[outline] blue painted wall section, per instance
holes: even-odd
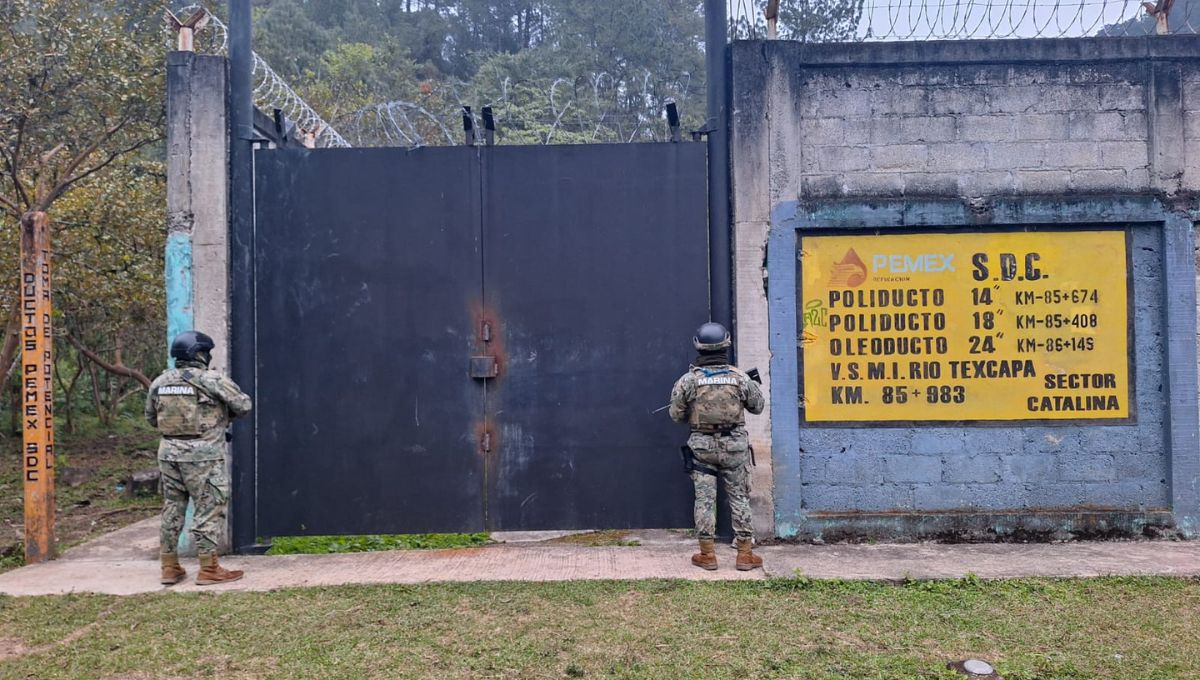
[[[1168,416],[1167,437],[1172,454],[1170,462],[1171,498],[1175,520],[1185,534],[1196,535],[1200,529],[1200,439],[1197,426],[1198,421],[1197,392],[1196,307],[1197,303],[1195,259],[1195,230],[1193,218],[1186,215],[1171,215],[1165,222],[1162,241],[1164,270],[1163,278],[1167,282],[1162,313],[1167,332],[1167,376],[1164,395],[1171,407]]]
[[[193,256],[191,234],[184,232],[173,232],[168,235],[165,255],[166,269],[165,276],[167,308],[167,348],[175,335],[194,328],[194,301]],[[192,548],[190,530],[193,523],[194,505],[189,501],[184,524],[185,529],[180,537],[178,549],[181,554],[191,553]],[[174,366],[174,360],[168,356],[168,366]]]
[[[937,532],[946,528],[926,518],[964,512],[988,516],[987,531],[998,533],[1015,530],[1020,521],[996,518],[1007,515],[1030,517],[1039,513],[1108,513],[1112,523],[1139,526],[1170,511],[1183,533],[1194,533],[1200,505],[1200,462],[1197,451],[1195,276],[1191,218],[1167,213],[1151,198],[1005,201],[993,204],[982,221],[994,225],[1077,225],[1083,228],[1130,228],[1130,288],[1134,333],[1137,423],[1125,425],[1080,425],[834,428],[802,425],[799,418],[796,281],[799,253],[805,233],[817,229],[861,229],[869,233],[901,227],[938,226],[984,227],[979,216],[957,201],[827,202],[805,205],[789,200],[773,209],[768,253],[776,528],[779,537],[815,536],[844,524],[908,526],[898,533],[912,535],[914,523]]]
[[[167,346],[178,333],[193,329],[194,315],[193,257],[191,235],[185,232],[173,232],[168,235],[165,254],[166,270],[165,274],[166,294]],[[175,363],[168,356],[168,362],[172,367]]]

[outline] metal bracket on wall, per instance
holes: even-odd
[[[491,354],[471,356],[469,366],[469,374],[472,379],[491,379],[497,377],[499,373],[499,363],[495,355]],[[484,345],[491,344],[493,337],[491,323],[485,320],[480,323],[479,334],[480,339]],[[492,350],[489,346],[485,351]]]
[[[497,377],[498,373],[498,363],[495,356],[473,356],[470,360],[470,377],[477,379],[489,379]]]

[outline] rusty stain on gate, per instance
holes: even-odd
[[[501,448],[494,410],[489,403],[489,387],[503,372],[505,357],[498,318],[494,310],[482,302],[472,306],[471,314],[473,327],[475,331],[475,348],[469,364],[469,377],[482,383],[484,396],[483,401],[484,407],[482,417],[475,426],[475,433],[478,452],[483,463],[483,476],[485,481],[482,491],[482,497],[484,526],[490,528],[491,507],[489,491],[499,477],[499,469],[496,452]]]

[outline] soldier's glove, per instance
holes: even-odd
[[[231,429],[226,429],[225,432],[225,441],[227,442],[231,442],[232,440],[232,433]]]
[[[752,368],[747,371],[747,376],[752,380],[757,383],[761,385],[762,383],[761,377],[758,368]]]

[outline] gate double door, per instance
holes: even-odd
[[[235,515],[253,511],[253,521],[234,521],[236,545],[280,535],[690,526],[690,482],[680,469],[677,448],[686,434],[663,411],[672,382],[689,364],[691,332],[707,318],[707,232],[705,154],[701,144],[635,144],[587,146],[331,150],[264,150],[256,153],[256,219],[252,236],[255,286],[235,293],[250,296],[254,317],[255,343],[255,450],[235,452]]]

